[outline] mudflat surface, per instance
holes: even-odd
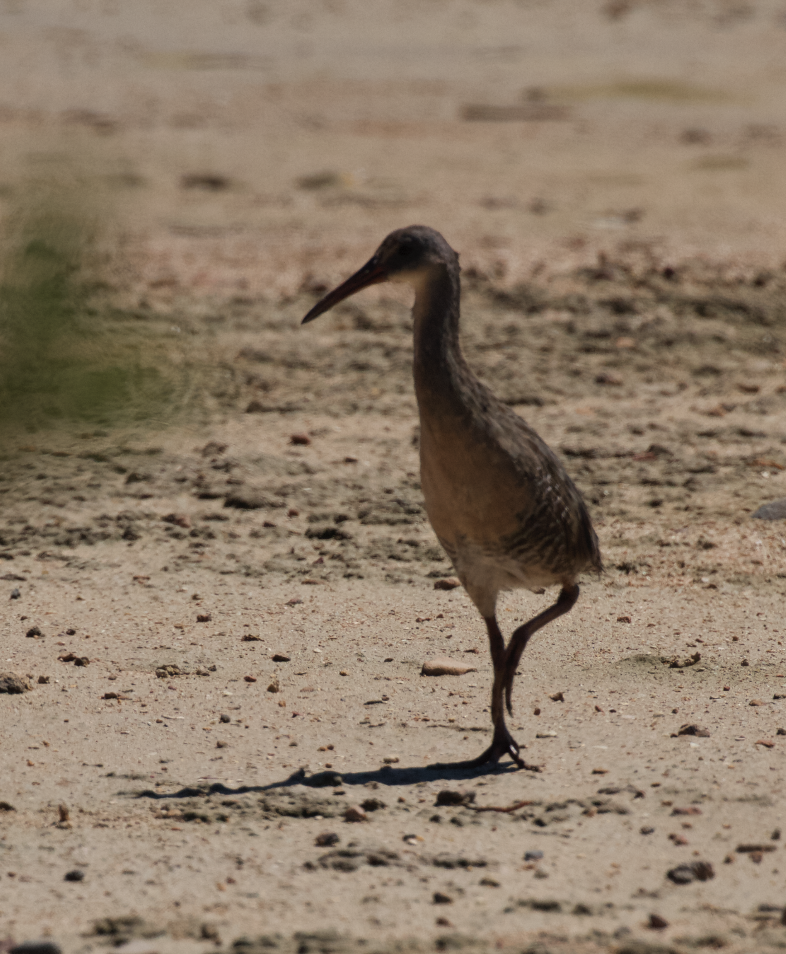
[[[783,521],[753,518],[760,505],[786,497],[786,190],[784,184],[786,21],[779,3],[603,3],[287,4],[145,5],[7,3],[0,13],[0,212],[8,225],[36,193],[78,195],[103,228],[89,263],[89,312],[174,382],[152,411],[140,384],[140,414],[79,420],[4,421],[0,491],[1,672],[16,674],[26,692],[0,695],[0,945],[49,937],[66,952],[427,952],[772,952],[785,945],[786,531]],[[592,511],[607,570],[583,582],[580,603],[528,646],[515,686],[512,728],[534,770],[455,768],[488,744],[490,665],[482,621],[462,590],[434,588],[453,575],[421,508],[408,293],[381,285],[300,329],[316,296],[363,263],[389,229],[417,221],[439,228],[462,256],[464,349],[472,368],[561,454]],[[500,602],[504,633],[540,610],[554,594],[511,593]],[[422,663],[444,655],[470,667],[463,676],[421,676]]]

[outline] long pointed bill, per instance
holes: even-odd
[[[329,310],[340,302],[358,291],[371,285],[387,281],[387,272],[374,256],[358,271],[339,286],[328,294],[312,308],[302,320],[302,324],[308,323]]]

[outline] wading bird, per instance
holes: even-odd
[[[468,765],[496,762],[507,753],[520,767],[527,767],[504,721],[504,702],[512,715],[511,696],[515,672],[529,639],[541,627],[572,609],[579,595],[578,576],[585,570],[602,570],[598,541],[583,499],[555,454],[529,425],[476,378],[463,357],[459,340],[460,270],[457,255],[439,233],[425,226],[412,226],[390,233],[363,267],[314,306],[302,321],[308,323],[366,286],[388,281],[408,283],[414,290],[414,381],[420,419],[421,484],[428,518],[457,575],[486,623],[494,672],[491,711],[494,732],[491,745]],[[553,585],[562,588],[555,603],[515,630],[506,646],[496,618],[496,605],[499,592],[515,588],[538,590]]]

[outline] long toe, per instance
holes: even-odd
[[[495,727],[494,736],[491,744],[481,755],[467,763],[470,767],[499,762],[502,757],[507,755],[521,768],[532,768],[520,756],[520,747],[510,734],[504,723],[500,726]]]

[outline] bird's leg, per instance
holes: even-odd
[[[519,746],[510,734],[504,719],[504,698],[506,651],[503,638],[495,616],[484,617],[488,631],[490,652],[494,669],[491,710],[494,732],[492,743],[480,756],[468,763],[472,766],[482,765],[491,762],[496,762],[507,753],[520,767],[527,767],[525,762],[519,757]]]
[[[565,584],[562,589],[556,603],[551,606],[535,617],[515,630],[508,645],[505,655],[502,680],[508,712],[512,715],[511,695],[514,677],[524,650],[531,636],[539,629],[548,623],[571,610],[578,598],[580,590],[578,584]],[[495,662],[495,688],[497,670]]]

